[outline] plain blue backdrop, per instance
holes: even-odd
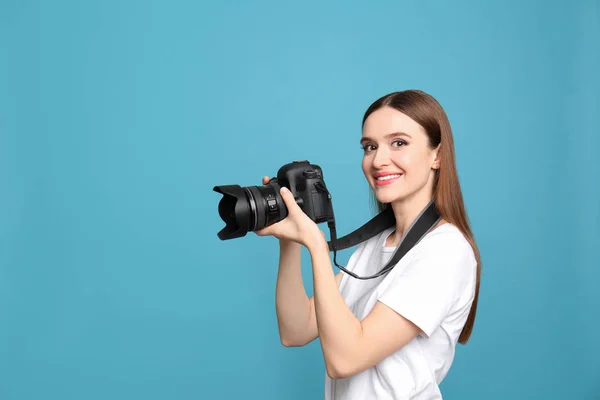
[[[422,89],[434,95],[446,109],[454,130],[458,167],[468,212],[484,260],[480,302],[474,334],[467,346],[458,346],[455,364],[441,387],[445,399],[600,399],[600,260],[599,80],[599,1],[419,2],[333,2],[53,1],[3,0],[0,9],[0,400],[61,399],[317,399],[323,397],[325,370],[318,340],[302,348],[284,348],[279,342],[274,304],[278,256],[277,239],[253,236],[222,242],[215,235],[223,226],[216,209],[220,196],[211,190],[217,184],[259,185],[263,175],[273,176],[282,164],[304,158],[322,166],[333,200],[340,234],[348,233],[370,218],[369,191],[361,171],[360,124],[364,111],[376,98],[395,90]],[[303,275],[308,292],[312,295],[312,274],[305,250]],[[338,259],[344,266],[352,251],[344,250]]]

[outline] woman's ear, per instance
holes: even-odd
[[[441,143],[440,143],[435,150],[435,156],[436,154],[432,168],[434,169],[438,169],[440,168],[441,158],[440,149],[441,151]]]

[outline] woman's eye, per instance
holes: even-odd
[[[369,151],[373,150],[374,146],[369,144],[365,145],[360,147],[365,151]]]
[[[372,144],[365,144],[367,145],[362,145],[361,147],[365,152],[372,151],[376,149],[376,146]],[[399,147],[409,144],[403,140],[396,140],[392,142],[392,147]]]

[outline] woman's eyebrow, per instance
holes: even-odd
[[[411,139],[413,138],[408,134],[403,132],[394,132],[384,136],[385,139],[389,139],[398,136],[405,136]],[[374,141],[374,140],[368,137],[362,137],[360,141],[361,144],[368,141]]]

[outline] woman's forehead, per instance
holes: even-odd
[[[398,133],[403,133],[413,138],[420,135],[424,135],[426,133],[419,124],[407,115],[390,107],[384,107],[375,111],[367,118],[363,127],[363,137],[375,139],[382,139],[391,134]]]

